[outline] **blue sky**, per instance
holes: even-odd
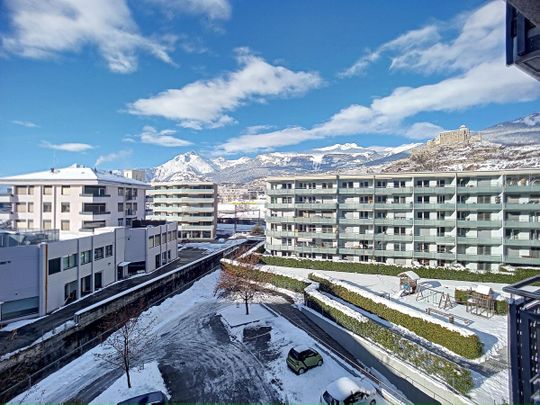
[[[456,0],[414,0],[405,4],[401,1],[296,0],[292,1],[204,0],[6,0],[0,4],[0,177],[77,163],[104,168],[149,167],[162,163],[179,153],[194,150],[206,156],[232,158],[269,151],[301,151],[338,143],[355,142],[362,146],[403,144],[428,139],[442,129],[452,129],[464,123],[476,130],[540,110],[540,84],[515,68],[504,66],[504,5],[503,1]]]

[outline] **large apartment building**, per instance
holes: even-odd
[[[151,198],[150,204],[152,212],[151,219],[158,220],[174,221],[178,223],[178,237],[183,240],[211,240],[216,237],[217,215],[217,184],[206,182],[191,183],[181,182],[160,182],[156,183],[152,183],[152,189],[148,191]]]
[[[138,272],[150,273],[176,259],[178,255],[177,242],[177,223],[160,223],[135,221],[133,228],[119,227],[98,228],[91,234],[84,232],[73,234],[56,230],[40,231],[0,231],[0,323],[30,317],[43,316],[67,304]]]
[[[133,220],[145,218],[145,190],[151,188],[146,183],[116,175],[110,172],[77,165],[69,167],[9,177],[0,178],[0,184],[10,185],[10,192],[0,195],[0,203],[11,205],[11,210],[0,212],[0,220],[9,222],[12,228],[18,230],[27,230],[38,229],[42,230],[55,229],[73,232],[84,231],[109,226],[130,226]]]
[[[540,266],[540,169],[493,171],[447,173],[412,173],[361,175],[340,175],[305,177],[269,178],[267,182],[266,249],[271,255],[303,258],[373,262],[401,265],[449,266],[459,264],[473,270],[496,270],[502,264],[517,266]]]

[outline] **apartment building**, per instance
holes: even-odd
[[[145,218],[145,190],[151,188],[146,183],[116,175],[111,172],[99,170],[78,165],[74,165],[69,167],[9,177],[0,178],[0,183],[11,186],[10,193],[0,194],[0,204],[11,204],[11,210],[7,212],[0,212],[0,221],[8,221],[13,229],[19,230],[46,229],[58,229],[71,232],[88,231],[107,226],[130,226],[133,220]]]
[[[448,266],[458,264],[473,270],[496,270],[502,264],[517,266],[540,266],[540,169],[525,170],[492,171],[448,173],[410,173],[363,175],[353,176],[341,175],[305,177],[269,178],[267,183],[266,249],[271,255],[319,259],[376,262],[399,265]]]
[[[217,184],[206,182],[189,183],[183,182],[158,182],[152,184],[152,189],[148,192],[152,200],[150,204],[152,212],[150,218],[156,220],[176,221],[178,224],[178,237],[183,240],[210,240],[215,239],[216,235],[217,217]]]
[[[176,259],[178,254],[177,243],[177,223],[141,223],[137,221],[133,228],[119,227],[98,228],[93,234],[81,233],[73,234],[56,230],[15,232],[9,231],[0,231],[0,323],[20,319],[46,315],[58,308],[138,272],[151,272]]]

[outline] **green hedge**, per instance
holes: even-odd
[[[469,291],[467,290],[455,289],[455,302],[462,305],[466,305],[467,301],[469,297]],[[506,300],[495,300],[495,314],[500,315],[504,315],[508,314],[508,304]]]
[[[309,284],[309,283],[293,278],[278,274],[268,273],[269,275],[267,282],[277,287],[286,289],[301,293]]]
[[[467,394],[473,387],[473,382],[471,372],[455,363],[435,355],[419,345],[370,320],[362,322],[348,315],[308,294],[306,294],[306,304],[310,307],[322,313],[327,317],[346,329],[383,347],[400,359],[423,371],[427,374],[433,376],[437,376],[462,394]]]
[[[319,270],[359,273],[364,274],[373,274],[395,276],[408,269],[401,266],[387,265],[383,264],[338,262],[318,260],[300,259],[269,256],[262,256],[261,261],[266,264],[271,265]],[[512,273],[507,272],[491,273],[482,273],[465,270],[453,270],[437,268],[421,267],[412,269],[422,278],[464,281],[483,283],[491,282],[496,283],[511,284],[536,275],[540,274],[540,269],[517,269]]]
[[[345,301],[397,325],[402,326],[418,335],[434,343],[445,347],[453,352],[466,358],[472,359],[480,357],[483,351],[483,346],[477,335],[464,336],[457,331],[452,330],[426,319],[414,317],[405,313],[376,302],[369,298],[365,297],[346,288],[319,277],[314,274],[310,274],[309,278],[314,281],[318,282],[321,290],[340,298]]]

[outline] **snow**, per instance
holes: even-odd
[[[116,380],[112,385],[92,401],[89,404],[115,404],[121,401],[143,394],[156,391],[160,391],[167,395],[168,392],[158,367],[158,363],[154,361],[143,365],[141,369],[135,368],[130,371],[132,386],[131,390],[127,386],[126,376],[124,375]]]
[[[179,243],[179,249],[190,248],[199,249],[204,250],[210,253],[215,252],[219,250],[237,245],[242,243],[246,240],[237,239],[239,240],[227,240],[222,243],[202,242],[197,242]]]
[[[263,320],[273,316],[271,313],[259,304],[249,304],[249,314],[246,316],[245,309],[245,305],[241,302],[237,302],[236,305],[230,305],[217,312],[230,327],[236,327]]]
[[[1,327],[0,332],[11,332],[18,329],[23,327],[24,326],[32,323],[43,318],[44,317],[38,317],[40,318],[36,318],[21,320],[9,323],[2,328]]]

